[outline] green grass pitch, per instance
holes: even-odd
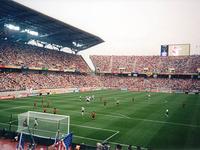
[[[157,93],[150,93],[152,97],[148,98],[148,93],[144,92],[133,92],[114,90],[104,90],[100,91],[77,93],[52,95],[46,96],[44,104],[48,101],[50,102],[50,108],[46,108],[48,113],[52,113],[55,106],[58,110],[57,114],[70,115],[70,131],[74,133],[74,137],[73,142],[78,143],[83,143],[91,145],[107,140],[111,145],[115,145],[116,143],[120,143],[124,146],[131,144],[136,146],[137,145],[144,147],[151,147],[154,149],[200,149],[200,95],[173,94]],[[42,96],[35,97],[30,97],[13,100],[4,100],[0,102],[0,128],[8,128],[7,122],[8,124],[11,113],[13,123],[17,125],[17,114],[25,112],[29,110],[33,110],[34,101],[37,101],[37,107],[34,111],[43,111],[41,104]],[[95,100],[90,102],[89,104],[84,100],[80,101],[80,97],[90,96],[95,95]],[[96,111],[96,119],[91,119],[91,112]],[[85,107],[85,113],[83,117],[81,115],[81,106]],[[169,111],[169,116],[164,115],[167,108]],[[16,130],[16,126],[12,126],[12,130]],[[119,105],[115,104],[118,99],[119,101]],[[105,107],[103,101],[107,102]],[[100,97],[103,97],[101,102]],[[131,100],[134,96],[134,101]],[[186,106],[183,108],[183,103]]]

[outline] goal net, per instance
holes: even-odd
[[[24,113],[18,114],[18,128],[17,132],[21,132],[29,135],[30,134],[31,134],[38,137],[47,138],[60,138],[69,133],[70,116],[61,115],[46,113],[37,112],[31,111],[29,111]]]

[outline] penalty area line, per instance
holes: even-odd
[[[81,136],[75,135],[73,136],[80,139],[84,139],[96,142],[102,142],[102,140],[91,138]],[[115,142],[108,142],[109,144],[116,145],[120,144],[121,145],[127,147],[130,145],[121,143]],[[147,150],[147,148],[141,147],[142,150]],[[133,145],[131,146],[136,149],[138,147]]]
[[[107,138],[103,141],[103,143],[109,140],[119,133],[119,131],[117,131],[117,132]]]

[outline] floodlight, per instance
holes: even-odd
[[[36,36],[38,36],[38,32],[27,29],[23,30],[29,34]]]
[[[16,26],[12,24],[5,24],[4,26],[8,28],[9,29],[19,31],[20,29],[20,27],[18,26]]]

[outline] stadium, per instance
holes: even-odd
[[[70,6],[75,3],[80,21],[73,24],[40,11],[28,5],[30,1],[16,0],[1,0],[0,11],[0,129],[0,150],[71,150],[175,150],[196,150],[200,149],[200,67],[200,50],[198,27],[198,19],[196,20],[200,4],[197,0],[191,0],[192,2],[176,0],[168,2],[164,0],[159,2],[152,0],[148,2],[144,0],[140,2],[136,0],[123,2],[120,0],[104,2],[97,1],[93,2],[87,0],[66,3]],[[154,14],[149,24],[143,24],[147,20],[143,20],[139,10],[144,8],[153,10],[145,15]],[[81,13],[81,9],[91,8],[93,13],[89,12],[96,20],[89,19],[89,23],[80,19],[87,11]],[[119,18],[120,14],[127,14],[136,17],[134,22],[129,22],[130,26],[123,22],[126,18]],[[108,14],[108,20],[99,25],[99,32],[84,26],[96,26],[103,18],[107,18],[104,11]],[[44,2],[40,1],[40,7],[56,7],[49,4],[57,4],[50,0]],[[159,18],[163,17],[167,9],[176,10],[167,19]],[[155,32],[153,34],[150,27],[152,22],[155,27],[159,21],[166,21],[161,23],[162,28],[154,27]],[[100,10],[101,18],[94,12]],[[175,16],[177,23],[172,21],[173,15]],[[105,32],[101,33],[101,28],[106,28]],[[60,16],[58,7],[55,13]],[[115,43],[110,42],[111,38],[115,39]],[[117,11],[112,12],[112,5]],[[78,24],[85,24],[81,29]],[[159,37],[160,32],[166,36]],[[178,26],[178,22],[182,22],[182,26]],[[133,4],[138,6],[133,10]],[[135,24],[135,31],[131,29]],[[84,4],[81,8],[78,3]],[[127,20],[132,20],[129,15]],[[86,53],[89,58],[84,58]],[[159,14],[156,10],[162,10]],[[132,10],[139,14],[133,14]],[[155,52],[149,50],[155,48]],[[94,7],[99,4],[99,8]],[[117,39],[118,33],[120,38]],[[120,39],[126,37],[124,40]]]

